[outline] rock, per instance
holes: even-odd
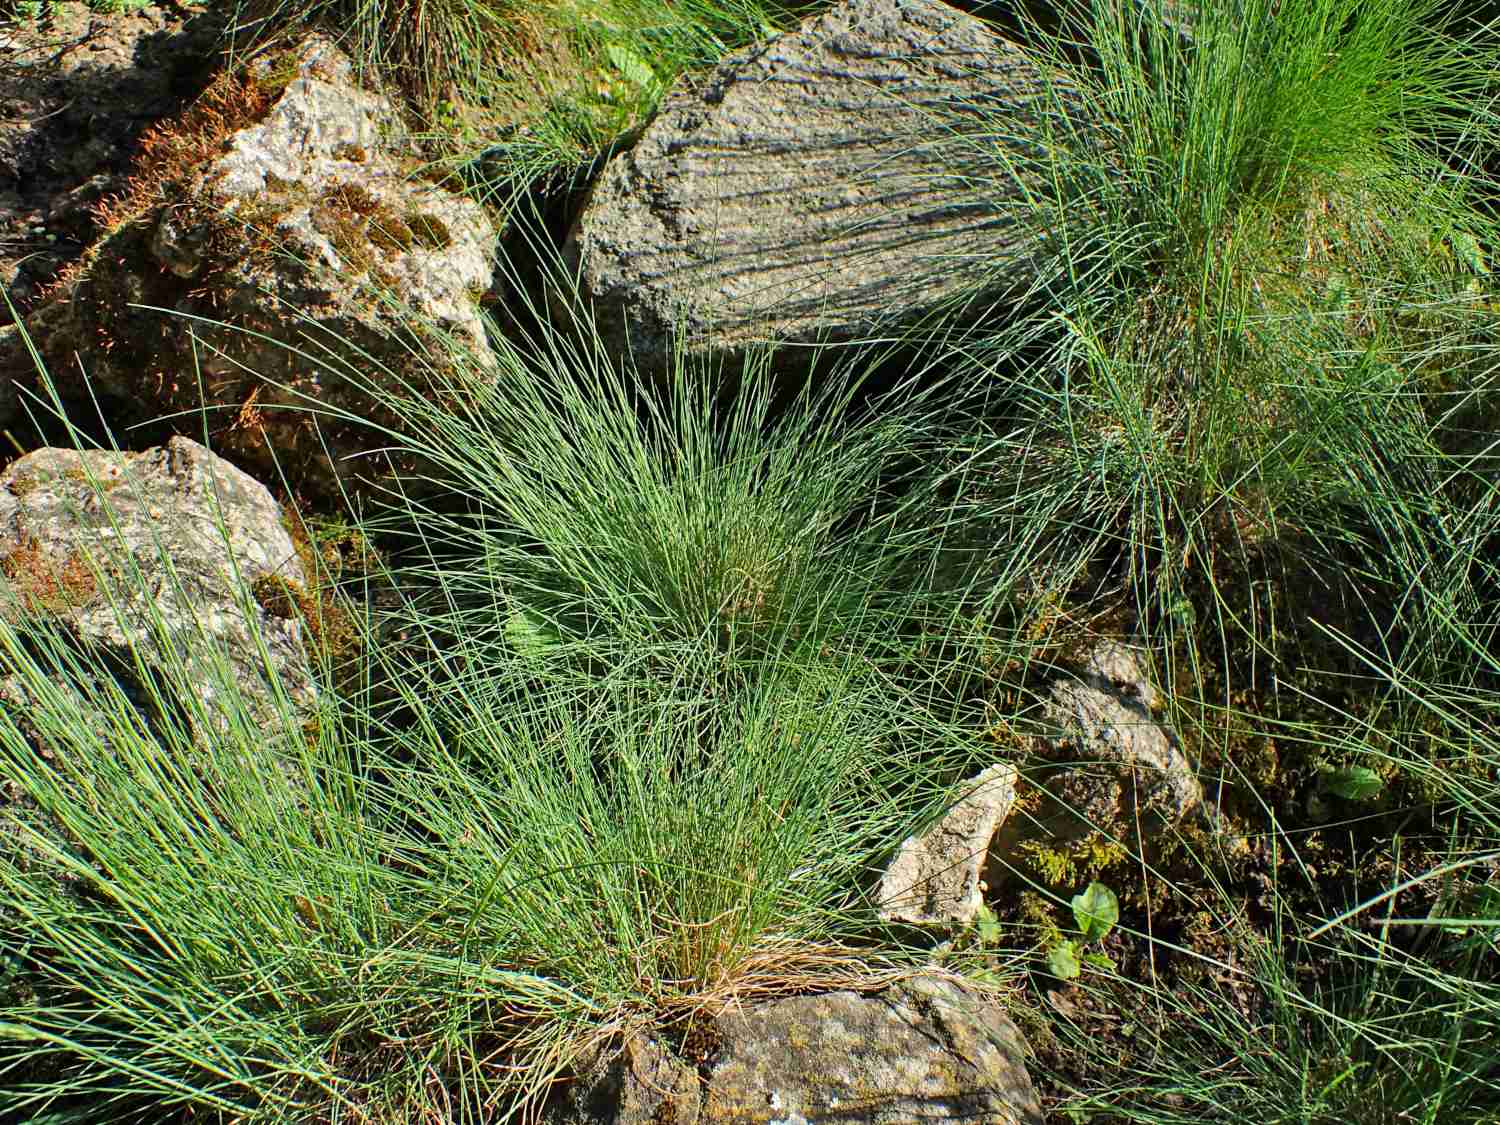
[[[1044,120],[1051,115],[1046,75],[1033,59],[974,17],[934,0],[847,0],[797,30],[726,58],[706,79],[681,78],[634,148],[611,159],[569,236],[564,252],[602,334],[614,349],[628,348],[644,368],[665,369],[676,337],[690,355],[735,350],[760,342],[848,341],[899,322],[917,321],[962,300],[990,304],[1034,277],[1034,235],[1016,216],[1021,194],[998,177],[1006,158],[1026,177],[1035,175]],[[1004,122],[1009,138],[953,139],[953,130],[971,129],[980,109]],[[1004,156],[976,157],[984,146],[1004,148]]]
[[[942,976],[917,977],[872,996],[846,991],[762,1003],[718,1019],[719,1053],[710,1070],[700,1120],[707,1122],[829,1122],[890,1123],[934,1120],[1002,1125],[1041,1124],[1041,1112],[1024,1065],[1024,1046],[1019,1031],[996,1004]]]
[[[1008,815],[1015,799],[1016,769],[1003,762],[988,768],[965,785],[966,793],[939,822],[922,834],[907,838],[882,877],[879,888],[880,916],[886,920],[911,924],[963,926],[972,922],[984,900],[980,884],[991,840]]]
[[[605,1065],[589,1067],[547,1120],[555,1124],[670,1122],[686,1125],[807,1125],[812,1122],[881,1125],[919,1121],[965,1122],[974,1125],[1041,1125],[1042,1115],[1024,1063],[1024,1043],[1017,1028],[995,1003],[946,976],[926,975],[907,980],[871,995],[842,991],[755,1003],[711,1019],[703,1036],[717,1047],[697,1071],[654,1044],[635,1044]]]
[[[375,466],[355,455],[386,443],[360,421],[394,422],[344,370],[385,386],[426,390],[434,372],[449,370],[441,342],[448,339],[484,358],[489,353],[477,300],[491,283],[495,228],[479,204],[419,178],[391,99],[358,86],[350,59],[315,36],[284,57],[266,59],[220,76],[182,116],[144,138],[134,196],[118,204],[110,233],[85,256],[65,290],[26,321],[65,397],[105,396],[114,424],[168,417],[185,432],[202,433],[204,403],[216,450],[266,480],[281,476],[307,493],[337,494],[340,483]],[[13,353],[8,364],[12,377],[24,381],[32,375]],[[342,412],[349,421],[313,417],[312,409]]]
[[[582,1067],[544,1118],[552,1125],[662,1125],[696,1125],[701,1101],[699,1077],[694,1068],[651,1039],[632,1038],[616,1051],[602,1051]]]
[[[0,26],[0,272],[8,296],[23,310],[96,235],[92,205],[123,189],[138,139],[149,125],[174,113],[207,82],[225,12],[219,5],[193,14],[176,5],[150,3],[101,15],[90,5],[70,0],[48,3],[45,21],[18,17]]]
[[[1108,640],[1091,652],[1080,676],[1055,682],[1043,707],[1043,721],[1051,733],[1041,741],[1041,764],[1027,770],[1027,780],[1043,793],[1041,807],[1007,821],[992,846],[991,857],[1002,869],[1014,856],[1023,839],[1051,845],[1075,842],[1097,834],[1135,850],[1143,844],[1149,853],[1173,828],[1206,811],[1203,790],[1175,735],[1155,719],[1158,695],[1142,665],[1139,650]]]
[[[317,700],[299,619],[275,599],[304,582],[300,561],[277,504],[263,486],[189,439],[173,437],[166,447],[138,453],[44,449],[19,458],[0,477],[0,613],[16,625],[45,614],[90,655],[83,667],[96,667],[100,658],[130,680],[139,660],[148,673],[184,668],[209,721],[221,727],[228,705],[208,662],[226,659],[239,691],[259,724],[274,723],[277,710],[269,676],[272,670],[291,704],[309,710]],[[13,678],[5,690],[17,708],[22,687]],[[183,682],[163,674],[162,683]]]

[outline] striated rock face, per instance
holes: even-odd
[[[0,477],[0,614],[17,625],[36,615],[48,617],[93,658],[101,658],[131,680],[138,661],[148,675],[179,668],[194,686],[206,722],[222,725],[225,703],[212,664],[226,661],[240,696],[265,723],[277,713],[269,675],[273,674],[293,705],[310,709],[317,698],[297,619],[244,596],[268,578],[302,582],[301,565],[276,503],[263,486],[192,441],[175,437],[164,447],[140,453],[43,449],[16,460]],[[0,684],[0,699],[19,714],[28,709],[23,687],[13,678]]]
[[[905,841],[883,875],[878,889],[880,915],[887,920],[919,925],[966,925],[974,920],[983,901],[981,878],[992,839],[1015,802],[1017,773],[1012,765],[1003,762],[987,769],[965,785],[965,795],[930,829]]]
[[[666,365],[676,333],[689,353],[736,349],[761,341],[849,340],[895,321],[914,321],[961,300],[991,301],[1032,277],[1033,234],[1018,216],[1019,191],[1006,169],[1032,179],[1051,107],[1046,78],[1036,62],[974,17],[934,0],[847,0],[798,30],[724,60],[706,80],[681,79],[637,144],[610,162],[569,237],[566,252],[605,337],[650,368]],[[981,108],[990,124],[975,126]]]
[[[757,1003],[713,1020],[710,1035],[718,1050],[697,1072],[653,1043],[636,1043],[584,1075],[549,1117],[555,1123],[672,1122],[682,1125],[807,1125],[814,1122],[883,1125],[929,1120],[988,1125],[1040,1125],[1042,1114],[1024,1064],[1024,1046],[1018,1030],[999,1007],[948,977],[916,977],[871,995],[845,991]]]
[[[26,325],[65,395],[105,395],[118,422],[173,417],[184,431],[202,433],[201,404],[206,400],[215,448],[268,481],[283,473],[308,492],[334,492],[338,481],[379,467],[347,458],[383,441],[359,424],[314,417],[309,407],[390,423],[365,390],[340,374],[345,360],[376,385],[423,390],[433,372],[449,369],[441,340],[488,355],[478,301],[491,282],[494,227],[478,203],[411,176],[420,166],[407,156],[396,105],[356,84],[351,62],[327,41],[314,37],[289,54],[221,77],[181,118],[145,138],[135,194],[117,207],[114,225],[61,294],[30,316]],[[6,375],[24,382],[34,374],[12,343]]]

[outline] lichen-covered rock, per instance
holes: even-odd
[[[392,101],[357,84],[352,63],[327,41],[314,36],[289,54],[222,75],[181,117],[144,138],[134,194],[113,208],[113,226],[50,305],[41,306],[26,322],[64,396],[104,396],[115,423],[174,416],[184,432],[201,432],[204,402],[217,451],[268,480],[282,474],[310,492],[334,492],[339,480],[380,469],[354,455],[385,443],[357,421],[312,413],[325,411],[390,423],[359,381],[395,388],[405,383],[421,393],[433,373],[449,371],[441,340],[487,356],[479,299],[491,282],[495,228],[479,204],[418,177]],[[10,348],[10,378],[29,380],[29,363]]]
[[[123,189],[135,144],[146,127],[175,112],[207,82],[217,36],[227,13],[219,4],[194,12],[175,4],[153,3],[117,8],[102,17],[95,5],[73,0],[53,0],[45,5],[45,17],[30,18],[18,12],[0,20],[0,288],[23,309],[96,234],[92,205]]]
[[[1041,739],[1037,761],[1025,770],[1028,783],[1040,792],[1040,805],[1010,818],[997,835],[990,852],[997,881],[1016,858],[1022,844],[1029,841],[1046,847],[1065,846],[1091,837],[1153,854],[1173,831],[1208,811],[1202,787],[1176,736],[1157,719],[1158,694],[1143,666],[1139,650],[1115,641],[1104,641],[1091,652],[1080,675],[1055,682],[1043,706],[1042,719],[1048,733]]]
[[[214,663],[226,661],[241,700],[257,720],[270,723],[279,711],[271,686],[273,676],[292,705],[311,709],[317,697],[297,615],[280,614],[273,598],[256,599],[255,590],[296,588],[305,578],[277,504],[263,486],[191,440],[174,437],[165,447],[138,453],[44,449],[18,459],[0,477],[0,611],[13,625],[44,615],[91,655],[89,667],[104,659],[129,679],[138,662],[170,684],[169,668],[192,684],[206,721],[221,729],[237,701],[224,696]],[[24,711],[19,681],[9,681],[3,693],[15,711]]]
[[[872,994],[844,991],[759,1002],[706,1020],[700,1037],[716,1046],[697,1071],[655,1044],[637,1042],[584,1072],[547,1120],[555,1125],[674,1122],[683,1125],[894,1125],[920,1121],[967,1123],[971,1125],[1040,1125],[1042,1114],[1024,1063],[1024,1043],[1017,1028],[996,1003],[946,976],[916,976]]]
[[[1010,1125],[1041,1122],[1041,1115],[1024,1063],[1024,1045],[1018,1030],[997,1004],[943,976],[918,977],[869,996],[847,991],[769,1001],[720,1017],[714,1026],[720,1049],[709,1070],[700,1121],[718,1123],[823,1122],[893,1123],[925,1120]]]
[[[962,298],[986,302],[1033,276],[1033,228],[1019,217],[1020,190],[1007,182],[1007,162],[1023,178],[1032,174],[1052,105],[1047,78],[1034,60],[976,18],[935,0],[845,0],[799,29],[727,58],[705,79],[680,79],[636,145],[609,162],[565,247],[600,330],[647,367],[664,367],[676,335],[690,354],[771,341],[850,340],[895,320],[911,322]],[[980,112],[991,121],[983,141],[972,136]]]
[[[1015,802],[1017,772],[1011,764],[1001,763],[990,767],[964,785],[964,796],[931,828],[905,840],[881,878],[878,892],[879,912],[886,920],[919,925],[965,926],[974,920],[983,901],[981,878],[993,837]]]

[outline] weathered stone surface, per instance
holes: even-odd
[[[588,1065],[583,1067],[544,1118],[552,1125],[662,1125],[694,1125],[698,1121],[701,1098],[699,1077],[694,1068],[654,1041],[633,1038],[617,1051],[603,1051]]]
[[[57,0],[47,5],[44,21],[22,16],[0,21],[0,288],[24,310],[62,266],[97,236],[91,205],[122,190],[135,144],[144,128],[176,111],[206,83],[224,13],[220,6],[193,13],[175,5],[152,3],[103,16],[87,3]]]
[[[143,141],[143,190],[66,290],[26,321],[64,395],[105,395],[117,422],[175,416],[185,432],[201,432],[200,406],[206,401],[216,450],[267,480],[285,472],[294,485],[331,493],[339,480],[375,467],[349,457],[382,442],[360,423],[313,417],[309,407],[390,422],[364,389],[341,374],[350,362],[361,378],[394,388],[404,381],[420,393],[433,372],[448,370],[440,339],[488,355],[478,299],[490,286],[495,229],[481,206],[413,175],[420,167],[408,154],[393,101],[357,85],[352,63],[326,40],[314,37],[289,54],[219,78],[182,117]],[[21,356],[9,356],[10,376],[23,381],[32,376]]]
[[[870,997],[847,991],[793,998],[756,1005],[717,1020],[720,1051],[710,1070],[700,1120],[708,1122],[854,1122],[889,1123],[934,1120],[1010,1125],[1041,1122],[1040,1112],[1023,1061],[1023,1043],[1015,1026],[992,1001],[987,1001],[946,978],[919,977]]]
[[[847,0],[799,29],[726,59],[706,80],[680,79],[635,147],[611,160],[569,237],[566,252],[604,336],[648,367],[664,367],[676,332],[690,353],[736,348],[759,341],[848,340],[896,320],[911,321],[962,297],[988,301],[1031,276],[1032,229],[1016,217],[1019,193],[1000,170],[1008,161],[1021,177],[1040,152],[1043,122],[1051,112],[1046,79],[1034,60],[975,18],[935,0]],[[976,112],[989,114],[988,137],[974,139]]]
[[[843,991],[756,1003],[712,1020],[705,1037],[718,1046],[698,1072],[657,1045],[638,1042],[584,1073],[547,1120],[559,1125],[674,1122],[688,1125],[807,1125],[814,1122],[877,1125],[930,1121],[961,1122],[976,1125],[1041,1125],[1042,1115],[1024,1063],[1024,1043],[1017,1028],[995,1003],[946,976],[930,975],[909,979],[872,995]]]
[[[1193,767],[1173,733],[1156,720],[1158,696],[1136,649],[1108,640],[1092,651],[1080,676],[1055,682],[1043,709],[1043,721],[1052,733],[1043,739],[1038,763],[1027,770],[1027,780],[1043,792],[1042,805],[1025,816],[1012,816],[997,835],[990,856],[1003,867],[1023,839],[1051,844],[1076,842],[1094,833],[1149,851],[1170,830],[1206,810],[1204,794]]]
[[[139,453],[43,449],[17,460],[0,477],[0,612],[16,622],[42,614],[54,620],[80,645],[129,673],[138,658],[150,672],[175,667],[193,683],[205,717],[217,726],[228,704],[211,669],[213,660],[226,660],[241,698],[266,721],[276,713],[268,667],[293,705],[312,707],[315,690],[296,615],[281,615],[246,593],[265,579],[304,582],[301,565],[276,503],[263,486],[192,441],[174,437],[166,447]],[[18,681],[3,688],[12,708],[24,712]]]
[[[1017,773],[1013,765],[1004,762],[988,768],[965,785],[965,794],[930,830],[906,839],[882,877],[878,893],[880,915],[887,920],[920,925],[965,925],[972,922],[983,902],[981,876],[993,837],[1014,804]]]

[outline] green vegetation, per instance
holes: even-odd
[[[43,24],[51,18],[56,0],[12,0],[8,4],[0,7],[0,19],[11,13],[18,22]],[[136,11],[148,5],[151,0],[88,0],[88,7],[93,11],[105,16],[116,15]]]
[[[381,0],[375,4],[334,0],[250,0],[240,9],[231,31],[236,42],[250,48],[291,36],[311,26],[332,33],[371,78],[408,92],[419,128],[435,154],[436,165],[472,184],[481,197],[507,213],[533,183],[581,176],[586,166],[645,122],[669,86],[686,70],[711,64],[727,53],[792,24],[809,5],[779,0],[557,0],[523,4],[508,0]]]
[[[1246,0],[1180,4],[1191,47],[1152,2],[1069,7],[1050,41],[1089,113],[1081,120],[1061,86],[1043,159],[1048,187],[1019,204],[1044,244],[1036,288],[1012,322],[952,333],[900,380],[855,348],[827,357],[802,389],[774,385],[769,353],[730,373],[681,363],[663,385],[641,379],[590,333],[554,332],[543,301],[496,338],[493,360],[424,365],[406,395],[379,391],[395,422],[371,437],[423,466],[365,509],[309,522],[298,541],[315,591],[274,583],[246,591],[245,605],[283,617],[336,611],[340,643],[315,645],[328,687],[310,715],[270,688],[280,718],[268,727],[227,669],[214,689],[81,650],[23,584],[0,619],[0,698],[31,702],[0,708],[0,1112],[60,1122],[188,1109],[226,1120],[474,1120],[531,1109],[588,1049],[636,1027],[682,1036],[696,1014],[772,992],[864,981],[931,956],[937,937],[882,928],[866,892],[892,848],[996,755],[1019,759],[1026,813],[1044,776],[1027,757],[1046,685],[1105,635],[1137,640],[1213,805],[1211,825],[1186,820],[1150,849],[1119,824],[1069,844],[1033,843],[944,955],[1024,1012],[1037,1074],[1059,1121],[1465,1123],[1500,1120],[1500,295],[1495,290],[1495,40],[1455,29],[1436,0]],[[467,111],[524,113],[475,191],[503,193],[600,150],[638,121],[674,75],[753,37],[787,10],[634,5],[517,12],[460,0],[449,5],[278,8],[262,30],[341,20],[366,63],[407,84],[430,125],[462,132]],[[997,115],[940,136],[964,176],[1009,192]],[[628,91],[606,96],[499,63],[550,65],[547,43]],[[415,215],[390,217],[408,243],[443,238]]]

